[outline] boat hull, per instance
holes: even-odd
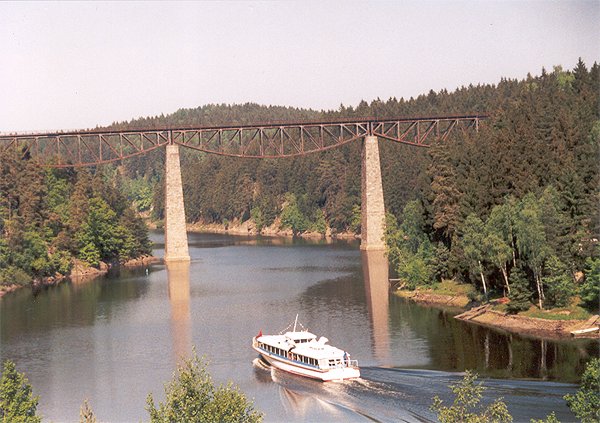
[[[258,352],[263,359],[272,366],[281,370],[294,374],[306,377],[323,381],[338,381],[352,379],[360,378],[360,370],[355,367],[345,367],[329,369],[324,369],[310,368],[292,360],[287,359],[274,354],[268,353],[254,346],[253,349]]]

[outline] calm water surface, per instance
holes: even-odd
[[[193,346],[210,360],[209,370],[217,382],[234,381],[265,414],[266,421],[431,421],[436,417],[428,410],[434,395],[448,398],[448,384],[460,379],[462,370],[474,369],[485,378],[488,398],[503,396],[517,422],[544,417],[553,410],[563,422],[574,420],[561,397],[572,391],[587,359],[598,354],[598,344],[590,341],[554,341],[519,337],[454,320],[452,310],[443,311],[407,303],[387,293],[387,267],[384,256],[359,252],[357,243],[337,242],[331,243],[202,234],[190,234],[191,265],[154,265],[79,284],[66,283],[34,295],[25,291],[13,293],[0,300],[0,359],[14,359],[20,371],[25,371],[40,398],[40,410],[47,421],[78,421],[79,407],[87,397],[99,420],[112,422],[148,420],[144,402],[149,391],[162,400],[164,383],[170,379],[178,358],[189,354]],[[302,323],[314,333],[328,337],[332,344],[348,350],[360,362],[362,379],[340,383],[322,383],[286,374],[262,365],[249,345],[257,332],[278,333],[292,322],[297,312]],[[154,233],[155,255],[163,257],[162,235]]]

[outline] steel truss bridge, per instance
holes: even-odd
[[[276,158],[298,156],[334,148],[368,136],[372,136],[400,143],[423,147],[429,146],[434,139],[445,140],[454,130],[478,130],[480,122],[488,116],[477,114],[471,115],[385,119],[372,118],[348,120],[284,123],[271,123],[250,125],[212,126],[146,129],[106,130],[87,130],[83,131],[0,135],[0,152],[11,152],[20,158],[34,157],[44,166],[59,168],[88,166],[118,161],[146,153],[166,145],[178,145],[204,152],[227,156],[254,158]]]

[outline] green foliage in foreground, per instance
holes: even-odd
[[[32,394],[32,388],[24,374],[17,372],[15,365],[12,361],[8,360],[3,363],[2,375],[0,379],[0,422],[5,423],[32,423],[41,422],[41,417],[37,416],[36,412],[39,399]]]
[[[595,423],[600,422],[600,359],[594,358],[587,364],[581,380],[580,389],[573,395],[567,395],[564,397],[571,411],[584,423]]]
[[[150,415],[150,421],[154,423],[165,422],[243,422],[252,423],[262,421],[262,414],[255,410],[252,404],[238,388],[231,385],[215,387],[206,367],[206,363],[197,357],[195,351],[193,357],[178,367],[171,382],[165,386],[165,403],[159,403],[156,408],[152,394],[147,397],[147,409]]]
[[[455,398],[451,406],[445,406],[443,401],[437,396],[434,397],[431,410],[437,413],[438,420],[442,423],[454,423],[458,422],[479,423],[484,423],[491,422],[496,423],[513,421],[512,417],[508,411],[506,404],[499,398],[486,408],[481,405],[482,394],[485,390],[481,383],[476,383],[477,375],[467,370],[463,380],[456,384],[450,386]]]
[[[551,414],[547,416],[545,420],[541,419],[531,419],[530,422],[533,423],[560,423],[560,422],[557,418],[554,412],[551,413]]]

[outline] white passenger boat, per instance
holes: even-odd
[[[338,348],[327,344],[328,338],[320,337],[317,341],[317,336],[305,330],[296,331],[297,317],[292,330],[278,335],[263,335],[262,331],[254,337],[252,346],[260,355],[266,361],[272,366],[291,373],[325,381],[352,379],[360,377],[360,372],[357,360],[351,360],[348,353]]]

